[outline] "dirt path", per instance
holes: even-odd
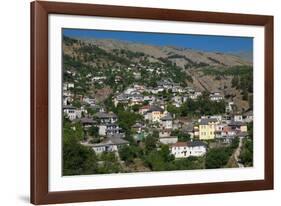
[[[241,151],[241,150],[243,143],[243,137],[239,137],[239,145],[237,149],[236,149],[234,153],[234,157],[236,162],[239,167],[240,168],[244,168],[244,165],[243,164],[239,162],[239,158]]]

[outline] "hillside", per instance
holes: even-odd
[[[252,64],[249,57],[243,58],[242,54],[236,55],[227,53],[209,52],[198,51],[191,49],[168,46],[163,47],[109,39],[76,39],[64,37],[63,48],[65,71],[75,71],[80,68],[82,73],[89,73],[93,76],[106,76],[108,80],[104,83],[114,91],[120,91],[134,82],[138,82],[150,86],[154,86],[158,80],[170,78],[175,82],[187,86],[193,87],[195,90],[208,92],[219,91],[226,97],[227,101],[234,101],[238,111],[250,109],[249,103],[252,97]],[[87,83],[87,77],[82,75],[79,84],[85,90],[85,83]],[[93,93],[100,92],[97,84],[96,86],[88,89]],[[74,81],[73,77],[66,76],[70,81]],[[142,77],[136,79],[136,74]],[[238,77],[238,82],[233,78]]]
[[[251,63],[248,58],[243,59],[243,53],[236,54],[232,54],[215,52],[209,52],[197,51],[192,49],[180,48],[172,46],[163,46],[163,47],[151,45],[147,45],[133,42],[116,40],[108,39],[79,39],[80,41],[98,46],[98,47],[103,49],[108,52],[112,52],[112,51],[117,49],[122,50],[128,50],[132,52],[138,53],[139,52],[157,59],[160,58],[166,58],[175,63],[179,66],[183,67],[187,64],[205,64],[215,66],[227,66],[250,65]]]

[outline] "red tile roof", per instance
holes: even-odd
[[[172,145],[174,147],[187,147],[187,142],[178,142]]]

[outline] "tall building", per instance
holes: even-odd
[[[217,123],[218,125],[218,120],[214,118],[207,118],[205,119],[201,119],[200,123],[199,124],[199,139],[202,140],[210,140],[215,138],[215,132]]]

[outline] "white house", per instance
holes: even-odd
[[[83,103],[84,102],[90,105],[91,106],[95,106],[96,104],[96,100],[94,98],[84,97],[83,99]]]
[[[133,72],[134,78],[136,79],[140,79],[141,77],[141,73],[139,72]]]
[[[166,137],[159,137],[159,141],[163,144],[173,144],[177,143],[178,139],[178,137],[176,136],[168,136]]]
[[[146,89],[147,88],[143,85],[140,85],[136,84],[132,86],[137,90],[137,91],[141,93],[145,91]]]
[[[118,152],[118,149],[122,147],[122,146],[129,145],[129,142],[123,139],[119,138],[107,138],[100,143],[91,145],[92,149],[98,154],[99,154],[103,152]]]
[[[132,87],[128,88],[124,91],[124,94],[131,94],[137,91],[136,90],[136,89]]]
[[[173,86],[172,88],[172,92],[175,93],[183,93],[185,90],[180,86]]]
[[[129,100],[129,104],[130,106],[142,104],[144,100],[142,95],[138,94],[130,94],[132,95],[128,95],[130,96],[128,97],[130,101]]]
[[[172,97],[173,104],[172,102],[172,104],[177,107],[180,107],[182,104],[183,103],[182,98],[181,96],[176,96]]]
[[[213,115],[208,118],[213,118],[219,120],[217,121],[222,121],[222,115]]]
[[[64,84],[63,82],[63,90],[65,91],[69,89],[70,88],[74,88],[74,83],[69,83],[65,82]]]
[[[96,76],[92,78],[92,82],[99,82],[106,79],[108,77],[104,76]]]
[[[200,141],[191,141],[187,143],[188,145],[190,156],[196,156],[196,157],[205,155],[207,150],[207,148],[206,144]]]
[[[68,83],[67,86],[69,88],[74,88],[74,83]]]
[[[70,96],[67,96],[63,95],[63,105],[65,106],[70,104],[73,100],[74,99]]]
[[[189,142],[178,142],[172,145],[171,148],[171,155],[172,153],[175,157],[176,158],[186,158],[190,156],[202,156],[206,154],[207,149],[206,144],[200,141],[191,141]]]
[[[243,116],[238,114],[237,114],[233,116],[233,120],[236,122],[243,122]]]
[[[189,98],[194,100],[198,98],[198,97],[202,95],[202,92],[196,91],[198,92],[190,92],[189,94]]]
[[[244,121],[247,122],[252,122],[253,120],[253,111],[249,111],[245,113],[244,114]]]
[[[118,95],[114,98],[113,102],[114,100],[114,104],[116,108],[119,103],[127,104],[129,101],[129,95],[124,93],[122,93]]]
[[[109,135],[120,134],[122,130],[117,124],[103,124],[98,126],[99,128],[99,135],[104,136]]]
[[[227,104],[225,109],[226,113],[229,113],[233,111],[234,102],[228,102],[228,104]]]
[[[71,121],[78,118],[81,118],[82,114],[81,110],[76,108],[73,106],[69,105],[65,105],[64,107],[63,105],[63,111],[67,118],[69,118],[70,121],[71,119]]]
[[[225,126],[226,128],[227,124],[223,123],[217,123],[219,124],[215,125],[215,137],[218,138],[222,137],[222,133]]]
[[[186,158],[190,155],[188,153],[187,142],[178,142],[174,144],[173,144],[171,148],[171,152],[175,157],[176,158]]]
[[[105,124],[111,123],[112,124],[116,122],[117,122],[118,119],[116,114],[115,114],[111,112],[108,113],[104,112],[98,112],[95,116],[97,117],[100,123]]]
[[[171,130],[168,130],[167,129],[159,131],[159,135],[160,139],[162,137],[167,137],[171,136]]]
[[[160,119],[161,121],[161,126],[165,129],[172,129],[173,127],[173,119],[170,113],[166,113],[166,115]]]
[[[210,94],[209,97],[211,101],[217,101],[218,102],[223,100],[224,98],[221,94],[220,92],[214,92]]]

